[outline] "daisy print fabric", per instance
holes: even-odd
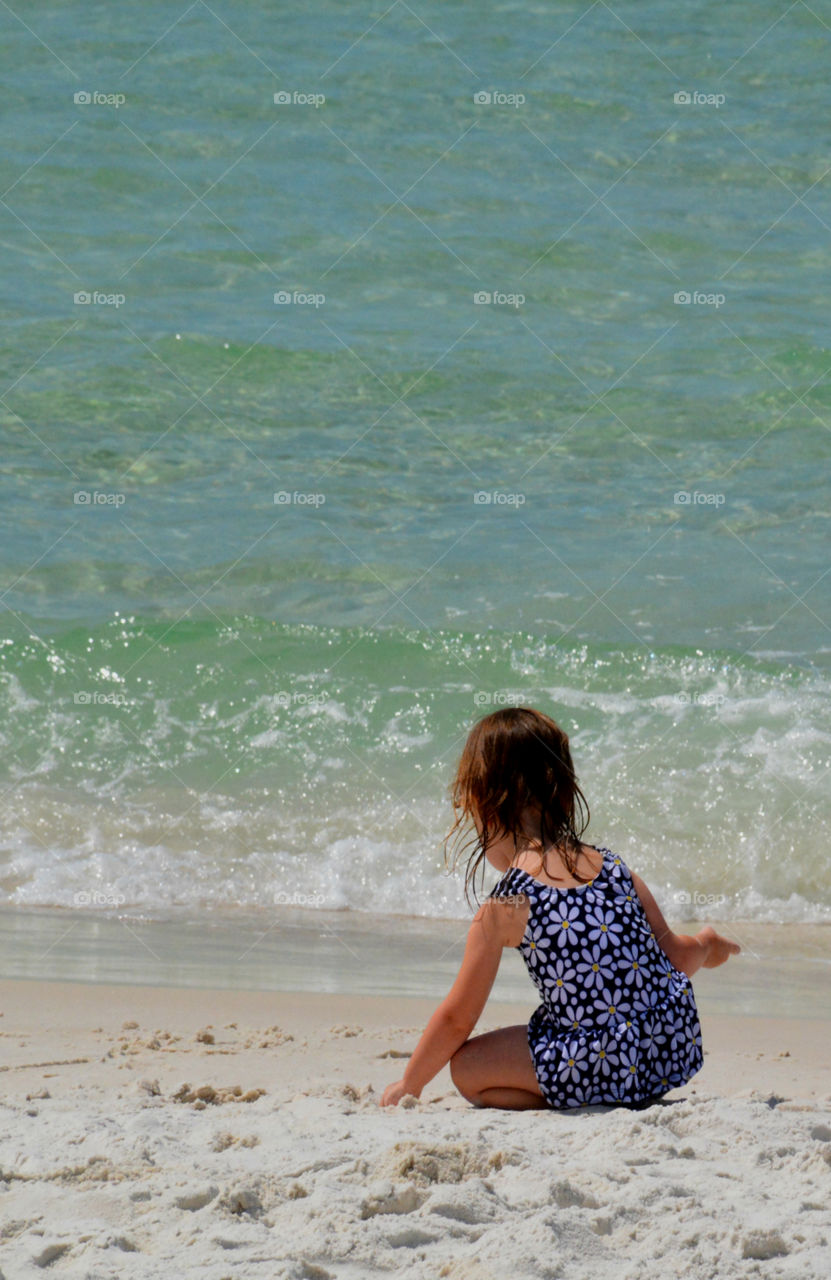
[[[528,1024],[528,1040],[542,1096],[550,1107],[560,1109],[592,1105],[633,1103],[657,1097],[689,1081],[703,1065],[699,1019],[690,979],[672,966],[651,930],[627,865],[609,850],[602,847],[603,865],[594,880],[587,885],[562,889],[545,885],[518,868],[509,868],[488,896],[498,898],[525,894],[529,901],[529,917],[519,949],[542,1000]]]

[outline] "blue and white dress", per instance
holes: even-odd
[[[560,889],[543,883],[516,867],[507,870],[488,897],[502,898],[523,894],[530,900],[526,930],[518,947],[542,999],[528,1024],[528,1041],[541,1093],[549,1106],[558,1109],[601,1104],[628,1104],[655,1098],[689,1081],[703,1065],[699,1019],[690,979],[673,967],[658,943],[645,914],[628,867],[608,849],[600,848],[604,861],[595,879],[586,885]]]

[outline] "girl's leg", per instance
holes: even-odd
[[[462,1095],[476,1106],[509,1109],[538,1109],[547,1107],[539,1088],[527,1039],[527,1025],[517,1025],[482,1034],[467,1040],[450,1059],[451,1078]]]

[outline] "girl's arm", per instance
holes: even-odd
[[[701,967],[711,968],[723,964],[729,956],[740,952],[739,945],[721,936],[709,925],[703,927],[696,936],[675,934],[668,926],[652,894],[642,879],[636,873],[631,873],[639,897],[650,925],[658,943],[675,969],[691,976]]]
[[[460,970],[450,992],[433,1014],[409,1062],[401,1081],[389,1086],[382,1096],[381,1105],[396,1105],[405,1094],[420,1096],[422,1090],[446,1064],[461,1045],[468,1039],[482,1012],[496,977],[504,946],[510,945],[510,923],[516,908],[491,898],[482,905],[472,921]]]

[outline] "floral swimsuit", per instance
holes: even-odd
[[[672,966],[652,932],[627,865],[609,850],[602,847],[603,864],[595,879],[586,885],[561,889],[546,885],[515,866],[506,872],[488,896],[498,898],[526,894],[530,905],[526,931],[518,947],[542,999],[528,1024],[528,1040],[540,1089],[549,1107],[558,1109],[601,1104],[629,1104],[656,1098],[690,1080],[703,1064],[699,1019],[690,979]]]

